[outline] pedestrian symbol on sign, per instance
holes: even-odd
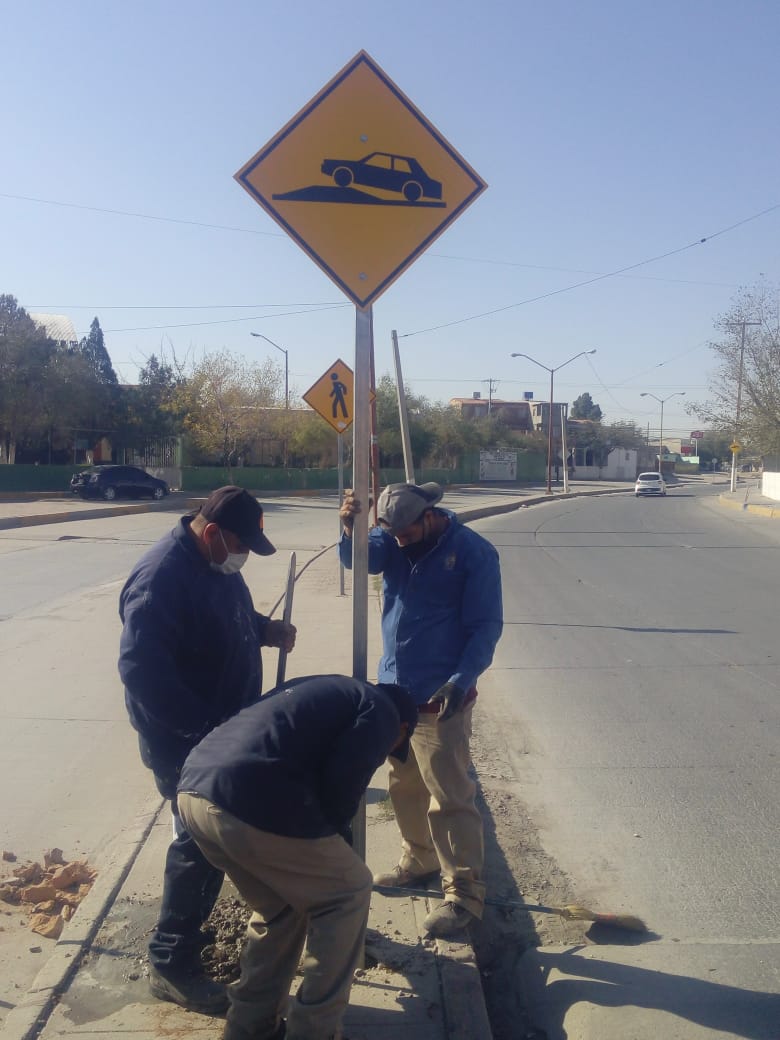
[[[333,398],[332,411],[333,420],[337,419],[339,407],[341,410],[342,416],[345,420],[349,418],[345,396],[348,389],[346,385],[340,380],[338,371],[333,371],[330,376],[333,386],[329,396]]]
[[[323,374],[303,395],[303,399],[339,433],[343,433],[353,422],[354,376],[352,369],[339,358]],[[370,401],[376,400],[373,389],[368,397]]]

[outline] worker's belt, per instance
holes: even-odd
[[[441,708],[441,701],[434,701],[432,702],[426,702],[417,705],[418,714],[438,714]],[[477,697],[478,692],[476,687],[472,687],[467,692],[463,705],[464,709],[474,703]]]

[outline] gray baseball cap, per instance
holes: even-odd
[[[428,482],[421,485],[402,483],[389,484],[380,494],[377,505],[377,518],[391,535],[395,535],[417,521],[425,510],[437,504],[443,496],[443,491],[439,484],[434,482]]]

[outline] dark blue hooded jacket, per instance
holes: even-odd
[[[359,803],[373,775],[399,738],[401,714],[392,697],[373,684],[339,674],[292,679],[210,732],[188,756],[182,771],[178,791],[198,794],[248,824],[277,835],[311,839],[343,832],[358,810]],[[405,690],[396,694],[409,704],[404,714],[416,714],[411,697]]]
[[[183,517],[176,528],[144,554],[133,569],[121,593],[119,612],[124,625],[120,643],[119,672],[125,687],[125,701],[132,725],[140,733],[144,760],[159,778],[175,775],[191,748],[211,729],[260,697],[262,685],[261,647],[268,619],[254,610],[249,589],[240,574],[226,575],[214,572],[198,550],[188,530],[191,517]]]

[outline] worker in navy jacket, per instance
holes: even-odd
[[[421,713],[407,762],[392,762],[389,791],[402,839],[401,861],[389,872],[375,875],[374,882],[384,886],[416,885],[441,873],[444,901],[426,917],[424,925],[429,934],[445,937],[459,932],[483,912],[485,887],[482,877],[484,857],[483,824],[475,801],[476,787],[469,771],[471,722],[478,678],[489,666],[502,631],[501,577],[497,551],[485,538],[459,523],[454,513],[438,507],[443,490],[434,482],[422,484],[391,484],[382,491],[377,504],[378,525],[370,530],[368,541],[368,572],[383,574],[382,634],[384,651],[379,665],[379,681],[397,682],[409,688]],[[362,507],[351,490],[346,492],[340,512],[344,530],[338,548],[343,564],[352,566],[352,523]]]
[[[227,1006],[225,988],[204,975],[199,957],[205,939],[200,929],[215,904],[224,877],[204,857],[181,823],[175,797],[180,770],[188,753],[210,730],[262,695],[261,646],[294,647],[295,628],[255,612],[249,590],[239,571],[251,551],[264,557],[276,551],[263,532],[263,511],[256,499],[240,487],[228,486],[213,491],[196,516],[186,516],[136,563],[120,595],[121,634],[119,665],[130,722],[137,731],[142,761],[153,771],[160,794],[172,800],[175,838],[168,849],[159,919],[149,942],[150,986],[154,995],[203,1012],[219,1012]]]
[[[284,1018],[290,989],[305,941],[307,949],[302,982],[290,1004],[286,1040],[328,1040],[338,1034],[355,971],[362,953],[372,882],[371,874],[345,838],[372,775],[388,754],[405,757],[418,712],[408,691],[398,686],[373,684],[338,674],[291,679],[215,729],[188,755],[179,780],[178,805],[185,824],[208,860],[229,875],[253,912],[248,927],[240,980],[229,988],[230,1002],[224,1040],[265,1040],[285,1036]]]

